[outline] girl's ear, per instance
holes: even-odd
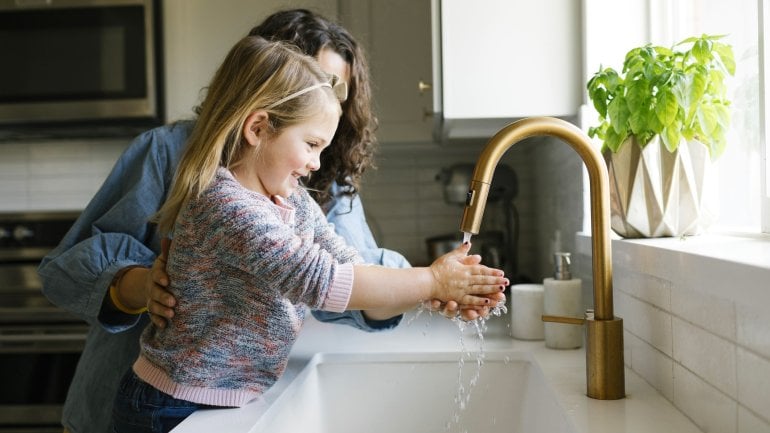
[[[250,145],[255,146],[265,137],[268,131],[268,113],[264,110],[259,110],[252,113],[247,117],[243,127],[243,136]]]

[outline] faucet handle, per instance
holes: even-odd
[[[543,322],[549,322],[569,324],[576,325],[582,325],[586,322],[586,318],[571,317],[565,316],[543,315],[542,314],[541,318]]]

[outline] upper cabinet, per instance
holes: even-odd
[[[341,22],[365,48],[371,70],[374,105],[380,124],[377,135],[380,142],[423,142],[432,140],[433,121],[432,54],[431,4],[429,0],[339,0]]]
[[[164,56],[166,115],[168,121],[192,117],[194,108],[205,94],[205,88],[231,48],[257,24],[276,11],[287,7],[284,0],[229,0],[225,2],[213,0],[162,0],[164,35]],[[293,0],[291,7],[312,9],[332,19],[337,18],[337,0]]]
[[[489,135],[514,119],[535,116],[575,116],[582,102],[582,67],[581,0],[476,0],[471,7],[468,2],[459,0],[433,0],[433,6],[438,18],[441,61],[440,76],[440,105],[435,109],[443,114],[443,136],[453,137]]]
[[[489,137],[503,126],[518,118],[544,115],[564,117],[577,115],[583,96],[582,46],[581,27],[582,0],[478,0],[471,2],[460,0],[340,0],[340,16],[344,24],[361,42],[369,53],[375,103],[380,122],[378,136],[381,142],[429,141],[433,139]]]

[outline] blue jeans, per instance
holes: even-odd
[[[112,420],[114,433],[167,433],[195,411],[199,409],[212,407],[174,398],[154,388],[137,377],[133,371],[129,370],[124,376],[119,386],[113,408]]]

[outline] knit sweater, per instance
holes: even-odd
[[[171,282],[170,290],[178,300],[175,316],[164,329],[149,325],[141,337],[141,353],[133,368],[141,379],[173,397],[198,403],[219,406],[241,406],[265,392],[282,375],[288,360],[288,355],[305,318],[306,307],[331,311],[344,311],[352,289],[353,265],[361,260],[358,254],[336,235],[318,206],[303,189],[299,189],[287,199],[275,201],[241,186],[228,170],[220,167],[211,186],[198,197],[190,200],[181,210],[176,223],[167,268]]]

